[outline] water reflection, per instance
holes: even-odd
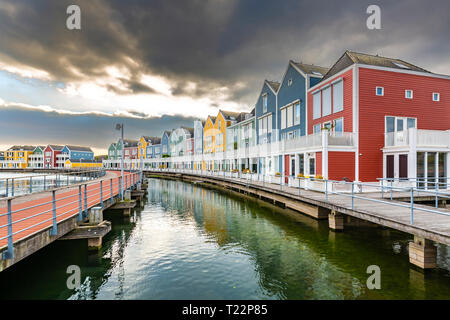
[[[147,203],[142,210],[137,209],[128,220],[111,213],[105,217],[112,222],[112,231],[104,238],[103,249],[99,254],[87,254],[85,241],[58,242],[0,275],[0,286],[8,290],[1,290],[2,298],[24,297],[35,298],[80,299],[397,299],[450,298],[450,284],[448,266],[448,248],[444,246],[438,249],[441,269],[428,274],[412,269],[408,262],[407,247],[410,236],[394,231],[375,228],[348,228],[342,233],[330,232],[326,221],[319,222],[289,210],[282,210],[266,203],[182,182],[150,179]],[[65,270],[70,263],[80,265],[82,272],[82,286],[75,293],[65,287],[66,275]],[[382,290],[371,291],[366,288],[367,267],[373,264],[380,266],[382,274]],[[41,265],[44,275],[37,276],[36,265]],[[36,287],[29,286],[27,281],[35,281]]]

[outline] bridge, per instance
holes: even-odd
[[[88,239],[88,246],[92,249],[101,247],[101,239],[111,228],[109,222],[103,220],[103,210],[110,209],[123,210],[125,215],[130,215],[130,209],[136,205],[136,201],[130,199],[132,194],[140,200],[144,192],[139,190],[142,183],[142,172],[125,172],[123,180],[119,172],[102,170],[103,174],[91,175],[89,179],[73,180],[63,178],[62,183],[50,184],[36,192],[24,192],[20,195],[11,196],[11,189],[5,193],[9,195],[0,199],[0,272],[58,239]]]
[[[436,268],[437,252],[434,242],[450,246],[450,211],[446,203],[450,196],[445,190],[420,190],[416,188],[391,187],[382,183],[378,184],[370,184],[340,181],[322,180],[316,180],[308,178],[299,178],[295,183],[291,181],[286,183],[284,177],[276,180],[265,181],[263,176],[249,174],[178,169],[155,169],[144,172],[149,176],[186,180],[198,184],[205,184],[246,194],[295,210],[317,219],[328,219],[330,229],[340,231],[346,226],[381,226],[390,228],[410,234],[414,237],[414,241],[409,243],[409,258],[411,263],[423,269]],[[417,203],[422,201],[432,201],[434,207]]]

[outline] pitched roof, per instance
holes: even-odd
[[[293,61],[291,61],[296,67],[306,74],[319,76],[322,77],[329,71],[329,68],[318,66],[313,65],[309,64],[300,63]]]
[[[241,112],[237,118],[237,123],[244,121],[252,117],[253,115],[254,117],[254,114],[246,112]],[[255,109],[251,110],[254,111],[254,110]]]
[[[89,152],[93,152],[91,148],[89,147],[76,146],[70,145],[66,145],[67,148],[72,151],[78,151]]]
[[[222,114],[226,121],[227,120],[236,120],[240,113],[238,112],[233,112],[229,111],[219,110],[220,114],[221,112]]]
[[[346,68],[351,65],[356,64],[360,64],[384,67],[395,69],[416,71],[418,72],[431,73],[431,72],[407,62],[400,59],[384,57],[381,56],[355,52],[347,50],[330,69],[327,73],[322,79],[322,81],[333,76]]]
[[[208,115],[207,119],[209,118],[210,118],[212,123],[214,124],[215,121],[217,117],[209,115]],[[207,120],[205,122],[206,123]]]
[[[125,148],[133,147],[137,147],[139,143],[140,142],[136,140],[124,139],[124,144]]]
[[[194,133],[194,128],[186,127],[180,127],[190,133],[191,137],[193,137]]]
[[[142,139],[143,137],[145,141],[148,142],[152,140],[152,137],[148,136],[142,136]]]
[[[161,137],[150,137],[151,141],[152,146],[153,145],[162,143],[161,142]]]
[[[55,151],[59,151],[63,149],[64,147],[65,146],[57,145],[48,145]]]
[[[21,146],[15,145],[8,149],[8,151],[15,151],[19,150],[28,151],[32,151],[37,147],[33,146]]]
[[[276,81],[273,81],[265,80],[270,87],[276,92],[277,92],[280,86],[280,83]]]
[[[68,160],[73,163],[98,163],[102,162],[101,160],[91,159],[74,159],[72,158]]]

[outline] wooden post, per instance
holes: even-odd
[[[332,210],[329,214],[329,225],[330,229],[337,231],[339,230],[343,230],[344,228],[344,216],[340,213],[334,210]]]
[[[437,264],[437,249],[435,245],[434,247],[433,241],[429,240],[416,236],[414,236],[414,242],[409,242],[409,255],[410,263],[423,269],[429,269],[436,268]]]

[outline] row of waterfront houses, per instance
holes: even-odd
[[[95,159],[93,151],[88,147],[68,145],[56,145],[38,146],[16,145],[5,151],[0,152],[0,168],[8,168],[23,169],[27,168],[38,169],[76,168],[83,168],[102,167],[102,161]]]
[[[331,68],[323,67],[290,61],[280,82],[265,80],[252,111],[239,113],[220,110],[217,115],[207,117],[206,121],[194,121],[192,128],[181,128],[163,132],[161,137],[141,137],[137,141],[124,140],[125,166],[137,168],[158,168],[165,167],[201,170],[227,171],[244,170],[264,175],[282,175],[287,177],[306,176],[320,176],[331,180],[376,181],[380,178],[419,179],[445,179],[450,169],[450,76],[437,74],[399,59],[346,51]],[[106,167],[119,167],[122,145],[120,141],[112,144],[109,149],[109,160],[103,162]]]

